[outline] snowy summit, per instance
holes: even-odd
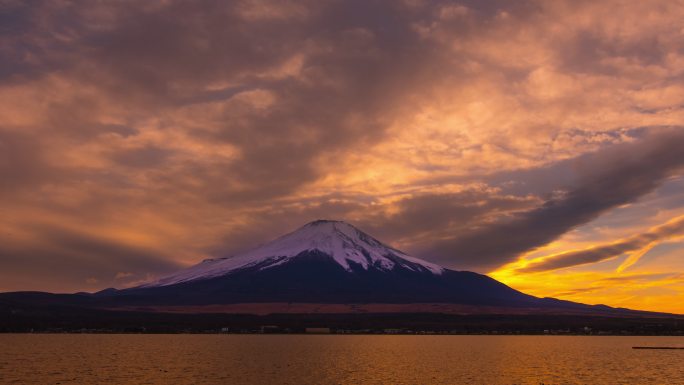
[[[383,243],[346,222],[327,220],[318,220],[307,224],[299,229],[260,246],[252,250],[231,257],[206,260],[196,265],[143,287],[167,286],[185,282],[201,280],[218,277],[247,269],[263,270],[288,263],[302,257],[331,258],[348,272],[353,273],[356,269],[388,271],[403,269],[415,272],[427,272],[437,275],[442,274],[444,270],[441,266],[410,256]]]

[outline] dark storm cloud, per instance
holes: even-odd
[[[491,225],[483,225],[464,235],[451,240],[440,242],[426,255],[434,255],[438,260],[467,268],[491,269],[512,261],[521,254],[533,250],[554,240],[569,231],[596,218],[607,210],[629,203],[652,191],[684,165],[684,157],[681,150],[684,146],[684,132],[678,127],[631,144],[622,145],[606,153],[599,153],[579,159],[576,165],[581,176],[576,186],[569,187],[559,198],[550,199],[538,208],[519,214],[510,220],[504,220]],[[569,258],[575,260],[583,259],[586,263],[610,256],[619,251],[611,245],[594,253],[583,253]],[[634,248],[631,243],[623,246]]]
[[[509,216],[516,212],[530,209],[538,203],[538,198],[527,196],[503,195],[496,191],[488,191],[480,187],[454,193],[422,193],[398,200],[395,204],[397,212],[391,215],[381,214],[361,219],[358,224],[371,233],[383,239],[403,240],[419,250],[420,238],[424,238],[422,242],[432,242],[434,238],[444,237],[459,231],[465,231],[471,223],[480,223],[503,216]]]

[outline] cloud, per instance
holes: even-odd
[[[621,284],[637,282],[643,282],[647,283],[651,282],[655,280],[678,280],[684,277],[684,274],[680,273],[642,273],[640,274],[636,274],[617,276],[608,277],[598,280],[598,283],[617,283]]]
[[[151,271],[157,274],[168,274],[180,268],[178,264],[171,261],[169,257],[158,251],[148,249],[135,245],[128,245],[118,240],[109,240],[99,236],[78,231],[69,231],[63,228],[46,225],[31,225],[24,233],[2,234],[3,243],[0,247],[0,259],[5,275],[3,284],[15,286],[16,290],[35,290],[33,286],[41,283],[25,278],[29,276],[41,276],[42,283],[60,287],[60,292],[81,290],[80,283],[96,284],[113,286],[116,279],[125,278],[136,272],[142,276]],[[30,234],[30,239],[22,239],[26,234]],[[130,269],[125,273],[121,273],[122,269]]]
[[[394,239],[396,246],[420,250],[421,246],[433,243],[436,238],[449,237],[455,232],[465,232],[474,223],[486,223],[498,218],[514,215],[516,213],[528,210],[539,204],[539,199],[533,195],[521,196],[502,193],[499,189],[482,184],[475,184],[467,186],[460,185],[450,192],[448,187],[442,186],[443,191],[423,191],[400,195],[384,204],[376,204],[377,208],[369,213],[365,206],[359,211],[353,221],[366,230],[382,239]]]
[[[684,144],[684,133],[676,128],[666,130],[636,143],[622,145],[604,153],[595,154],[582,159],[578,163],[583,175],[576,186],[570,187],[557,198],[552,198],[539,207],[520,214],[511,219],[480,227],[470,233],[455,239],[440,242],[429,252],[443,261],[453,260],[467,267],[494,268],[512,261],[520,255],[550,242],[578,226],[589,222],[608,210],[632,202],[655,189],[665,180],[679,172],[684,164],[681,149]],[[589,261],[612,255],[620,249],[633,247],[630,242],[621,246],[608,246],[596,250],[596,254],[586,253],[568,257],[573,260],[583,258]]]
[[[566,298],[579,295],[589,295],[617,287],[632,287],[636,288],[643,285],[652,286],[666,286],[679,281],[684,277],[682,273],[643,273],[637,274],[614,276],[610,276],[593,279],[589,287],[583,287],[567,290],[563,290],[546,295],[555,298]]]
[[[487,270],[510,259],[653,189],[674,170],[673,149],[640,132],[680,124],[684,118],[682,77],[681,8],[672,2],[645,3],[557,1],[288,1],[190,2],[170,0],[141,2],[5,2],[0,8],[0,198],[0,244],[28,260],[47,261],[47,254],[62,262],[61,281],[54,281],[48,268],[31,271],[16,258],[0,258],[0,279],[6,288],[26,286],[28,281],[47,288],[79,287],[89,276],[109,285],[116,273],[156,274],[215,255],[230,255],[318,218],[343,218],[417,255],[455,267]],[[638,168],[640,148],[662,148],[672,159],[665,159],[655,151],[642,156],[645,170]],[[98,270],[101,257],[121,262]],[[635,181],[621,176],[633,170],[642,177]],[[69,273],[84,266],[97,274]],[[17,271],[32,279],[16,280],[10,276]],[[67,233],[61,244],[50,234]],[[615,158],[634,150],[636,158]],[[630,142],[622,151],[609,148]],[[606,192],[617,186],[614,198]]]
[[[644,232],[616,241],[591,247],[586,249],[570,251],[533,260],[517,270],[522,273],[539,272],[559,269],[581,265],[595,263],[610,259],[616,258],[626,253],[631,254],[623,263],[617,271],[620,272],[636,263],[642,256],[658,243],[676,236],[684,236],[684,217],[680,216],[671,220],[664,224],[652,228]]]

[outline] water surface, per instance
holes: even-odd
[[[311,384],[606,384],[684,384],[684,350],[633,350],[631,346],[684,346],[684,337],[496,336],[282,335],[138,335],[0,334],[0,384]]]

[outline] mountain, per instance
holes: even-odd
[[[231,257],[210,259],[154,282],[130,289],[98,293],[98,297],[112,306],[124,305],[177,306],[255,303],[384,304],[439,303],[485,306],[528,307],[562,306],[572,307],[578,304],[550,299],[540,299],[517,291],[487,276],[467,271],[454,271],[409,255],[387,245],[349,224],[341,221],[319,220],[305,225],[297,230],[251,250]]]
[[[153,282],[123,290],[109,289],[94,293],[57,294],[37,292],[0,293],[0,331],[77,331],[87,329],[118,331],[145,331],[166,332],[215,330],[227,327],[239,330],[257,330],[264,325],[277,325],[288,330],[325,325],[340,329],[359,330],[391,328],[432,331],[442,330],[532,332],[547,329],[579,330],[589,325],[608,330],[628,331],[635,334],[679,332],[681,316],[612,308],[601,305],[592,306],[549,298],[539,298],[519,292],[487,276],[467,271],[455,271],[408,255],[381,242],[351,225],[343,222],[319,220],[249,251],[225,258],[210,259]]]
[[[201,263],[155,282],[141,287],[158,287],[225,276],[240,271],[249,270],[256,272],[292,263],[299,263],[304,258],[327,262],[333,262],[350,274],[362,271],[371,271],[389,273],[401,271],[416,273],[430,273],[434,275],[440,275],[446,270],[435,264],[413,257],[386,245],[351,225],[341,221],[319,220],[310,223],[297,230],[244,253],[231,257],[205,260]]]

